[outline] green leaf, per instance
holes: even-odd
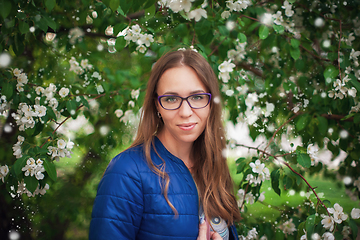
[[[50,11],[54,8],[56,4],[56,0],[45,0],[45,6],[48,10],[49,11]]]
[[[44,19],[46,24],[51,28],[54,30],[58,29],[57,28],[57,25],[55,21],[51,18],[47,16],[43,16]]]
[[[299,131],[303,130],[309,123],[311,119],[311,116],[310,115],[306,113],[307,114],[300,115],[296,123],[296,130]]]
[[[43,18],[38,21],[36,21],[36,26],[42,30],[42,31],[46,33],[48,29],[48,25],[46,21],[47,20],[44,20]]]
[[[239,164],[240,163],[246,160],[246,158],[242,157],[241,157],[237,159],[236,162],[237,163]]]
[[[269,34],[269,30],[267,26],[265,25],[261,25],[259,29],[259,38],[261,39],[265,39],[267,38]]]
[[[354,86],[357,90],[357,91],[359,95],[360,89],[360,82],[354,77],[353,79],[353,76],[350,80],[350,82],[353,86],[354,84]]]
[[[124,23],[118,23],[120,24],[116,24],[113,29],[114,31],[114,36],[117,36],[119,33],[120,32],[124,30],[128,25]]]
[[[56,120],[57,119],[55,114],[52,108],[51,107],[47,107],[47,109],[46,113],[50,119]]]
[[[307,237],[307,239],[312,239],[311,237],[314,231],[315,225],[315,220],[316,216],[314,215],[310,215],[306,220],[305,226]]]
[[[286,175],[285,175],[283,179],[283,182],[284,188],[288,190],[289,189],[293,186],[293,182],[294,182],[292,178]]]
[[[272,187],[276,194],[277,193],[280,197],[281,191],[279,187],[280,171],[281,170],[277,169],[271,172],[271,183]]]
[[[294,47],[290,48],[290,54],[293,59],[296,60],[300,57],[300,49],[298,48],[292,48]]]
[[[21,34],[27,34],[25,33],[29,32],[29,26],[25,21],[21,21],[20,19],[19,24],[19,30]]]
[[[334,154],[332,155],[337,156],[340,152],[340,148],[336,146],[333,145],[331,141],[329,141],[327,145],[328,150],[329,150]]]
[[[360,122],[360,115],[358,112],[354,117],[354,123],[356,123],[356,124]]]
[[[5,82],[2,87],[1,92],[1,94],[6,96],[7,101],[10,101],[11,97],[12,99],[13,93],[14,92],[13,85],[9,82]]]
[[[72,111],[76,111],[77,106],[75,101],[71,100],[70,100],[66,102],[66,106],[67,110],[71,115],[72,113]]]
[[[284,27],[282,25],[278,25],[274,24],[273,27],[273,28],[276,32],[280,34],[284,33]]]
[[[326,84],[328,84],[332,83],[334,79],[338,76],[339,72],[339,71],[335,66],[331,65],[330,65],[328,66],[327,66],[323,73],[325,80]]]
[[[147,20],[148,20],[154,17],[155,16],[156,8],[154,4],[149,7],[150,8],[145,9],[145,17],[143,17]]]
[[[148,0],[144,6],[144,9],[146,9],[152,6],[153,4],[154,6],[157,1],[158,0]]]
[[[237,166],[237,173],[242,173],[244,169],[247,165],[248,164],[244,161],[240,162]]]
[[[208,33],[212,26],[211,22],[205,19],[202,19],[202,20],[195,24],[195,30],[198,36],[204,35]]]
[[[241,33],[239,33],[237,37],[239,39],[240,43],[243,43],[247,41],[247,38],[245,34]]]
[[[276,229],[275,232],[275,238],[273,239],[280,240],[284,240],[285,239],[285,235],[283,231],[279,229]]]
[[[25,176],[24,179],[24,183],[26,184],[26,188],[32,193],[35,191],[38,186],[39,183],[37,179],[33,176]]]
[[[311,159],[308,154],[302,153],[298,151],[297,152],[297,162],[302,166],[306,168],[312,167],[311,166]]]
[[[356,239],[356,236],[358,236],[358,227],[356,223],[353,219],[350,219],[349,221],[349,225],[352,231],[353,239]]]
[[[44,159],[44,164],[43,164],[46,171],[51,179],[55,181],[57,180],[57,174],[55,164],[50,161],[46,159]]]
[[[126,16],[126,15],[130,8],[132,4],[132,1],[130,0],[120,0],[120,4],[119,8],[121,8],[121,9],[125,16]]]
[[[328,122],[326,118],[324,117],[319,116],[317,117],[319,124],[318,122],[318,127],[321,134],[324,135],[327,133],[328,127]]]
[[[116,50],[120,52],[121,51],[123,50],[126,45],[127,42],[126,41],[123,37],[119,37],[116,39],[115,46]]]
[[[14,38],[15,42],[14,47],[13,49],[15,54],[18,56],[22,55],[22,54],[24,51],[25,47],[23,41],[24,41],[24,37],[21,35],[20,34],[16,34]]]
[[[224,36],[228,36],[230,32],[229,31],[227,27],[225,26],[219,26],[218,28],[221,35]]]
[[[26,162],[28,158],[28,156],[25,156],[25,155],[20,158],[16,160],[13,166],[14,168],[15,174],[19,177],[22,173],[23,172],[22,169],[26,164]]]
[[[294,48],[298,48],[300,44],[300,41],[296,39],[292,38],[294,39],[291,39],[291,46]]]
[[[80,96],[81,102],[86,108],[90,109],[90,106],[88,102],[84,97],[85,96]]]
[[[111,0],[109,5],[111,6],[109,6],[114,13],[116,11],[120,4],[120,0]]]
[[[202,45],[206,45],[208,44],[212,41],[214,36],[212,31],[210,29],[206,34],[198,36],[199,38],[200,43],[204,44]]]
[[[1,1],[0,2],[0,14],[4,20],[8,15],[9,15],[12,7],[11,1],[7,0],[3,0]]]

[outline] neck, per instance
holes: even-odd
[[[175,141],[171,138],[166,137],[166,135],[160,132],[157,136],[162,143],[169,152],[183,161],[184,163],[188,168],[189,169],[193,167],[193,160],[191,155],[193,143],[179,143]]]

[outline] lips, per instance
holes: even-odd
[[[182,124],[179,124],[178,127],[183,130],[186,131],[192,130],[196,125],[196,123],[186,123]]]

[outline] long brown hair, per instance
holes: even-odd
[[[159,168],[153,164],[150,155],[150,150],[153,145],[154,148],[154,135],[163,128],[163,122],[157,115],[157,111],[155,102],[156,97],[157,83],[164,72],[168,69],[176,67],[185,66],[191,67],[197,74],[199,78],[212,95],[213,100],[210,105],[210,112],[204,131],[193,144],[192,153],[194,160],[194,164],[192,171],[194,180],[198,188],[200,200],[203,206],[205,214],[208,219],[219,216],[231,224],[240,219],[240,214],[236,199],[234,195],[233,183],[228,168],[226,159],[223,155],[223,152],[226,147],[225,134],[222,122],[221,115],[222,108],[220,102],[220,94],[217,77],[206,59],[198,53],[192,50],[186,50],[182,51],[173,51],[166,54],[159,59],[154,65],[148,82],[146,94],[144,101],[142,116],[139,125],[137,135],[131,147],[143,144],[147,162],[152,170],[164,180],[164,196],[167,202],[176,214],[177,211],[168,199],[167,192],[170,180],[168,175],[165,171],[164,167]]]

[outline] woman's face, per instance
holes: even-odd
[[[159,134],[168,144],[176,144],[193,143],[200,135],[204,131],[210,112],[210,104],[203,108],[199,109],[195,109],[191,108],[186,100],[183,100],[180,108],[173,110],[165,110],[157,100],[156,105],[157,109],[161,116],[164,123],[164,127]],[[166,70],[160,78],[156,89],[158,96],[165,95],[176,95],[185,98],[192,94],[203,93],[207,93],[208,91],[193,69],[187,66],[180,66],[182,67],[177,67]]]

